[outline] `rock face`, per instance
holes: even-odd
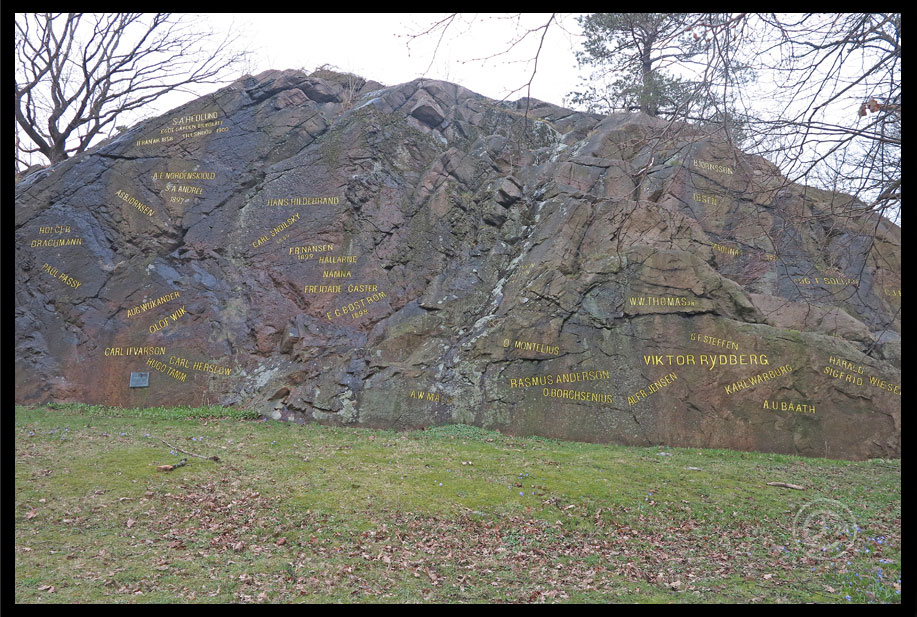
[[[16,401],[69,401],[128,406],[223,404],[254,407],[270,418],[396,428],[462,422],[512,432],[588,441],[745,449],[853,459],[900,456],[900,229],[842,196],[790,183],[767,161],[741,153],[717,134],[640,115],[597,116],[538,102],[497,103],[450,83],[426,80],[390,87],[341,74],[267,71],[143,123],[93,150],[26,177],[16,188]],[[130,387],[131,372],[149,372],[148,387]]]

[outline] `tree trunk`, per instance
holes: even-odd
[[[50,164],[53,165],[69,158],[69,157],[65,150],[65,144],[63,141],[60,143],[54,143],[47,155],[50,161]]]
[[[642,93],[640,103],[640,110],[654,117],[658,115],[658,104],[656,100],[656,94],[653,87],[652,63],[651,56],[652,50],[655,43],[656,33],[647,33],[641,57],[641,63]]]

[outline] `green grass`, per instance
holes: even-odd
[[[15,408],[16,482],[16,602],[788,602],[900,602],[900,461],[851,462],[721,450],[625,447],[513,437],[461,424],[405,433],[259,421],[252,412],[218,407],[129,409],[76,405]],[[770,480],[804,485],[805,492],[767,486]],[[182,459],[189,463],[166,474],[155,467]],[[172,448],[221,459],[217,462],[189,456]]]

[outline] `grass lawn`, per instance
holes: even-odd
[[[853,462],[723,450],[624,447],[513,437],[460,424],[407,433],[260,421],[251,412],[219,408],[121,409],[79,405],[15,408],[15,598],[17,602],[739,602],[900,603],[901,461]],[[178,463],[183,457],[188,463],[170,472],[156,471],[159,465]],[[767,481],[803,485],[804,491],[766,485]],[[219,462],[189,456],[177,450],[219,457]]]

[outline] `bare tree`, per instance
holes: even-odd
[[[750,152],[768,157],[790,179],[853,195],[860,204],[850,215],[863,214],[863,205],[894,220],[899,216],[901,175],[900,160],[901,135],[900,14],[757,14],[748,17],[751,22],[738,41],[742,56],[754,62],[756,72],[769,78],[766,92],[746,91],[741,99],[744,107],[743,120],[748,140],[742,147]],[[716,38],[718,43],[728,43],[729,33]]]
[[[43,155],[52,165],[85,150],[107,128],[112,130],[119,115],[140,108],[173,91],[188,91],[190,86],[224,82],[247,56],[247,52],[232,50],[237,41],[229,35],[219,38],[188,16],[176,16],[167,13],[69,14],[17,14],[15,24],[16,76],[17,168],[30,166],[34,154]]]

